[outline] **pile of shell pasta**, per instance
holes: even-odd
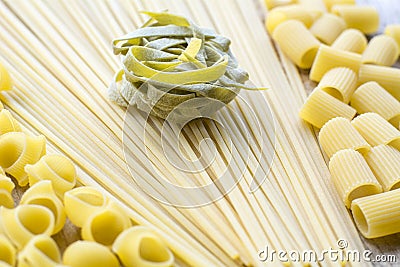
[[[379,16],[377,10],[370,6],[357,6],[353,0],[343,1],[325,0],[328,12],[324,13],[318,10],[295,4],[275,7],[278,1],[266,1],[271,10],[266,18],[266,28],[284,53],[301,69],[310,69],[309,79],[318,83],[300,110],[300,118],[319,129],[319,143],[329,159],[329,168],[332,180],[345,206],[351,210],[357,227],[366,238],[375,238],[400,232],[400,133],[399,129],[400,115],[400,69],[392,67],[398,59],[400,52],[400,25],[387,25],[384,34],[375,35],[368,43],[366,36],[375,33],[379,27]]]

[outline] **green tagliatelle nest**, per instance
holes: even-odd
[[[109,89],[109,99],[122,106],[135,105],[141,110],[164,119],[187,120],[201,116],[208,116],[234,99],[241,89],[261,89],[245,84],[249,78],[248,73],[238,67],[238,63],[229,49],[230,40],[209,29],[199,27],[184,17],[166,13],[142,12],[151,17],[142,27],[124,36],[113,41],[115,54],[121,54],[123,67],[115,76],[114,80]]]

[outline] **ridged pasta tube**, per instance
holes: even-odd
[[[339,68],[334,68],[325,73],[320,82],[318,86],[322,90],[333,96],[346,104],[350,102],[351,97],[355,90],[357,85],[357,74],[352,70],[348,68],[344,67],[337,67]]]
[[[11,242],[5,235],[1,234],[0,235],[0,262],[4,262],[12,266],[14,266],[15,265],[17,252],[15,248]]]
[[[351,52],[333,48],[325,45],[321,45],[318,51],[311,69],[310,72],[309,78],[314,81],[318,82],[321,80],[325,73],[334,68],[339,67],[346,67],[352,69],[357,74],[361,65],[361,55]]]
[[[370,112],[377,113],[396,127],[399,125],[400,119],[400,102],[397,100],[382,87],[378,83],[374,82],[368,82],[358,87],[351,99],[351,106],[355,108],[359,114]]]
[[[64,264],[70,267],[119,267],[120,265],[117,257],[113,254],[109,248],[103,245],[90,241],[77,241],[68,246],[64,253],[63,258],[63,264]]]
[[[22,204],[34,204],[43,206],[48,208],[53,213],[55,220],[54,230],[53,230],[52,234],[58,233],[64,226],[66,221],[66,216],[63,204],[60,199],[56,195],[52,186],[51,181],[44,180],[35,184],[26,191],[23,195],[20,202]]]
[[[348,119],[352,119],[356,114],[356,110],[344,103],[317,87],[309,96],[306,101],[303,105],[300,111],[299,116],[304,120],[318,128],[320,128],[327,122],[331,119],[337,117],[343,117]]]
[[[288,5],[294,4],[297,3],[297,0],[265,0],[265,3],[268,10],[271,10],[277,7]]]
[[[400,55],[400,24],[393,24],[391,25],[387,25],[384,32],[387,35],[393,38],[396,42],[398,46],[399,53]]]
[[[46,235],[37,235],[31,239],[19,254],[18,257],[18,267],[53,267],[61,263],[61,254],[59,249],[55,241],[50,237]]]
[[[30,136],[21,132],[10,132],[0,136],[0,166],[9,174],[15,178],[20,186],[24,186],[28,184],[28,176],[24,169],[27,164],[35,164],[46,152],[46,139],[43,135],[37,136]]]
[[[0,111],[0,135],[10,132],[20,132],[22,131],[18,121],[14,118],[8,110],[4,109]]]
[[[379,29],[379,14],[375,7],[371,6],[351,5],[347,5],[344,4],[340,5],[335,5],[331,8],[331,12],[343,18],[347,24],[348,28],[352,28],[357,29],[366,34],[371,34],[375,32]]]
[[[15,186],[11,179],[4,174],[2,170],[0,173],[0,206],[3,206],[10,209],[14,207],[14,200],[12,196],[12,190],[13,190]]]
[[[328,11],[332,9],[330,8],[335,5],[341,4],[345,4],[354,5],[356,4],[356,0],[323,0],[324,3]]]
[[[313,25],[311,26],[310,30],[313,35],[322,42],[326,44],[331,45],[335,40],[346,28],[346,23],[342,18],[332,14],[326,13],[315,21]]]
[[[73,163],[69,158],[62,155],[44,155],[35,165],[27,165],[24,170],[28,173],[30,186],[42,180],[50,180],[54,189],[56,193],[61,199],[64,197],[64,193],[71,189],[75,187],[76,181],[76,176],[77,176],[75,167]]]
[[[124,266],[129,267],[168,267],[174,265],[174,257],[172,253],[161,239],[149,228],[142,226],[135,226],[126,230],[119,235],[114,244],[112,250],[117,255]]]
[[[358,228],[364,237],[369,238],[376,238],[400,232],[400,189],[397,189],[380,194],[364,197],[353,201],[351,208],[354,220]]]
[[[395,39],[387,35],[377,35],[371,39],[366,48],[362,56],[362,64],[372,64],[384,66],[392,66],[397,60],[399,53],[399,49]]]
[[[8,209],[4,207],[0,207],[0,225],[1,229],[0,232],[4,233],[18,249],[22,249],[29,241],[32,238],[36,235],[42,234],[50,236],[54,228],[54,218],[53,214],[49,209],[39,205],[20,205],[13,209]]]
[[[352,149],[347,149],[336,152],[329,161],[329,169],[331,173],[331,177],[339,194],[347,208],[350,208],[353,200],[365,196],[375,194],[382,192],[382,188],[362,155],[358,152]]]
[[[10,76],[6,68],[0,63],[0,91],[7,90],[11,90],[13,86],[13,84]],[[1,103],[1,107],[3,107],[2,105]]]
[[[363,53],[366,47],[368,42],[366,37],[365,36],[361,31],[354,29],[345,29],[332,44],[331,47],[337,49],[343,50],[360,54]]]
[[[103,209],[108,205],[109,201],[105,194],[96,188],[87,186],[79,187],[66,192],[64,196],[64,204],[66,213],[71,222],[78,227],[82,227],[90,216],[96,212]]]
[[[321,146],[330,159],[333,155],[337,152],[344,149],[354,149],[362,154],[366,154],[370,150],[370,146],[367,142],[358,132],[351,124],[350,120],[342,117],[338,117],[332,119],[325,124],[321,129],[319,133],[319,141]]]
[[[273,33],[272,37],[279,45],[282,50],[295,64],[301,68],[306,69],[310,68],[314,60],[316,54],[320,45],[320,43],[302,23],[298,21],[294,20],[289,20],[282,23],[276,27]]]
[[[383,144],[392,146],[400,150],[400,131],[392,125],[379,115],[375,113],[369,112],[356,117],[351,123],[366,140],[371,146],[375,146]]]

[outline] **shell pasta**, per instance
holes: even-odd
[[[398,46],[396,42],[392,37],[385,35],[378,35],[371,39],[362,56],[362,63],[367,64],[372,64],[384,66],[392,66],[397,60],[399,54],[399,50]]]
[[[4,66],[0,63],[0,91],[7,90],[11,90],[13,85],[11,78],[8,72]],[[1,107],[3,107],[2,103],[1,105],[0,103]]]
[[[17,252],[15,248],[8,238],[2,234],[0,234],[0,262],[4,262],[10,264],[8,265],[14,266],[16,261],[16,256]]]
[[[117,258],[111,251],[108,247],[102,245],[95,242],[89,241],[77,241],[68,246],[64,253],[63,258],[63,264],[68,266],[77,267],[118,267],[120,266],[119,262]]]
[[[0,135],[10,132],[21,132],[21,128],[17,120],[15,120],[15,119],[8,110],[3,109],[3,110],[0,111]]]
[[[333,14],[326,13],[318,19],[313,24],[310,29],[311,33],[316,37],[322,42],[329,45],[333,43],[338,36],[346,29],[346,24],[343,19]]]
[[[15,186],[11,179],[5,175],[4,171],[0,168],[0,206],[3,206],[10,209],[14,207],[14,200],[12,196],[12,192],[15,187]]]
[[[32,238],[18,255],[18,267],[53,267],[59,264],[61,265],[61,254],[57,245],[55,241],[51,237],[44,235],[39,235]]]
[[[343,18],[347,24],[348,28],[352,28],[357,29],[361,31],[366,34],[371,34],[377,31],[379,27],[379,14],[375,8],[371,6],[352,5],[348,5],[342,4],[344,5],[334,5],[331,10],[331,12]]]
[[[322,90],[333,96],[339,100],[345,103],[349,103],[350,99],[356,88],[357,82],[357,77],[356,73],[352,70],[348,68],[344,67],[337,67],[339,68],[334,68],[328,71],[322,78],[318,86]]]

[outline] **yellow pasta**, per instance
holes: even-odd
[[[57,245],[55,241],[50,237],[46,235],[37,235],[31,239],[19,254],[18,257],[18,267],[53,267],[61,263],[61,254]]]
[[[0,262],[0,267],[11,267],[13,266],[5,262],[1,261]]]
[[[130,219],[116,208],[116,204],[113,202],[111,202],[108,206],[98,211],[93,214],[88,218],[83,226],[81,231],[82,239],[90,241],[94,241],[98,243],[102,244],[106,246],[111,246],[119,234],[130,227],[131,225]],[[115,205],[109,205],[112,203]]]
[[[316,56],[310,72],[310,79],[314,81],[319,82],[325,73],[333,68],[338,67],[347,67],[351,69],[356,73],[358,73],[361,63],[361,55],[352,52],[336,49],[325,45],[321,45]]]
[[[53,213],[55,220],[54,230],[53,230],[52,234],[58,233],[64,226],[66,221],[66,216],[63,204],[57,196],[54,191],[51,181],[44,180],[35,184],[26,191],[23,195],[20,202],[22,204],[34,204],[43,206],[48,208]]]
[[[62,155],[44,155],[35,165],[26,165],[25,170],[28,174],[29,179],[29,183],[31,186],[38,182],[42,180],[50,180],[54,189],[56,193],[60,198],[64,198],[64,193],[71,189],[75,187],[76,181],[76,176],[77,176],[75,167],[73,163],[69,158]]]
[[[355,223],[365,238],[376,238],[400,232],[400,189],[394,190],[379,194],[365,197],[354,200],[351,208]]]
[[[20,126],[17,120],[16,121],[8,110],[3,109],[3,110],[0,111],[0,135],[10,132],[20,132],[22,131]]]
[[[311,33],[316,37],[322,42],[329,45],[333,43],[338,36],[346,29],[346,24],[342,18],[332,14],[326,13],[317,20],[313,24],[310,29]]]
[[[11,78],[8,72],[4,66],[3,66],[0,61],[0,91],[7,90],[11,90],[13,85],[12,82]],[[1,106],[2,108],[2,103]]]
[[[390,146],[386,145],[380,145],[372,148],[370,152],[364,155],[365,158],[368,164],[375,175],[375,176],[382,186],[384,191],[388,191],[400,188],[400,151]]]
[[[269,11],[270,10],[274,8],[282,6],[289,5],[297,3],[297,0],[265,0],[265,3]]]
[[[339,68],[334,68],[325,73],[320,82],[318,86],[322,90],[333,96],[339,100],[347,104],[350,101],[351,97],[355,90],[357,85],[357,74],[352,70],[348,68],[344,67],[337,67]]]
[[[398,100],[400,100],[400,69],[391,67],[379,66],[370,65],[366,64],[362,64],[360,68],[359,73],[359,84],[364,83],[370,81],[375,81],[381,85],[385,89]]]
[[[391,25],[387,25],[384,32],[387,35],[391,37],[396,41],[398,47],[399,55],[400,53],[400,24],[393,24]]]
[[[22,249],[30,239],[36,235],[43,234],[50,236],[54,228],[54,217],[52,213],[49,209],[39,205],[20,205],[13,209],[8,209],[4,207],[0,207],[0,225],[1,229],[0,232],[4,233],[18,249]]]
[[[15,248],[8,238],[2,234],[0,234],[0,262],[4,262],[10,264],[8,265],[14,266],[16,261],[16,256],[17,252]]]
[[[113,252],[117,254],[122,264],[127,267],[168,267],[173,265],[174,261],[174,257],[173,255],[163,241],[149,228],[142,226],[134,226],[120,234],[116,240],[112,248]]]
[[[352,149],[347,149],[336,152],[329,161],[329,169],[331,173],[331,177],[340,196],[347,207],[350,208],[351,204],[353,200],[364,196],[375,194],[382,192],[382,188],[362,155],[358,152]]]
[[[314,21],[314,16],[310,9],[309,9],[304,6],[295,4],[297,5],[291,5],[280,7],[275,8],[267,14],[265,24],[267,29],[270,34],[272,34],[277,26],[283,22],[289,20],[297,20],[301,22],[308,28],[311,26]]]
[[[83,226],[87,220],[89,216],[102,209],[106,207],[110,200],[102,192],[97,189],[92,187],[85,186],[83,187],[79,187],[66,192],[64,196],[64,203],[65,209],[67,216],[71,221],[75,225],[79,227]]]
[[[90,241],[76,241],[69,246],[65,251],[63,257],[63,264],[64,264],[70,267],[119,267],[120,265],[118,260],[116,256],[112,253],[110,249],[103,245]]]
[[[318,128],[320,128],[327,122],[331,119],[337,117],[343,117],[348,119],[352,119],[356,114],[356,110],[344,103],[335,98],[324,91],[317,87],[314,90],[307,99],[300,111],[299,116],[304,120]]]
[[[372,6],[351,5],[347,5],[343,4],[344,5],[335,5],[331,8],[331,12],[343,18],[346,23],[348,28],[352,28],[357,29],[366,34],[371,34],[375,32],[379,29],[379,14],[377,10]]]
[[[399,125],[400,117],[400,102],[397,100],[382,87],[378,83],[374,82],[368,82],[358,87],[351,99],[351,106],[355,108],[359,114],[361,114],[369,112],[373,112],[378,114],[391,123],[396,127]]]
[[[370,146],[367,142],[357,131],[351,124],[350,120],[342,117],[338,117],[332,119],[325,124],[321,129],[319,133],[319,141],[321,146],[330,159],[333,155],[337,152],[344,149],[354,149],[362,154],[366,154],[370,150]]]
[[[314,60],[316,54],[318,50],[320,43],[302,23],[298,21],[294,20],[289,20],[282,23],[276,27],[272,35],[273,39],[277,42],[284,53],[298,66],[305,69],[310,68]]]
[[[400,131],[392,125],[379,115],[375,113],[369,112],[371,113],[365,113],[353,119],[352,124],[371,146],[375,146],[383,144],[392,146],[400,150]]]
[[[355,5],[356,3],[356,1],[354,0],[323,0],[324,3],[328,11],[331,10],[331,7],[338,4],[350,4]]]
[[[362,63],[368,64],[372,64],[384,66],[392,66],[397,60],[399,54],[399,50],[398,46],[396,42],[392,37],[385,35],[377,35],[371,39],[362,56]]]
[[[360,31],[356,29],[345,29],[332,44],[331,47],[333,48],[347,51],[362,54],[365,49],[367,45],[367,39],[364,34]]]
[[[24,133],[20,132],[10,132],[0,136],[0,165],[5,171],[7,173],[13,176],[18,182],[19,186],[24,186],[28,184],[28,179],[27,174],[23,168],[28,164],[33,164],[37,162],[46,152],[46,139],[43,135],[37,136],[30,136]]]
[[[15,186],[11,179],[0,172],[0,206],[3,206],[7,208],[13,208],[14,206],[14,200],[12,196],[12,190],[13,190]]]

